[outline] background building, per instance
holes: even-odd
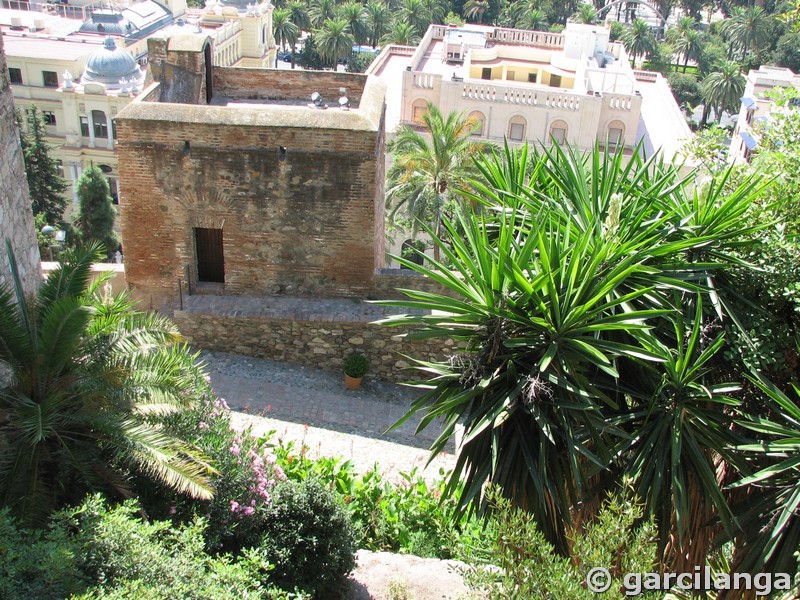
[[[758,133],[752,128],[757,121],[767,122],[770,114],[775,108],[774,101],[764,93],[778,87],[789,87],[800,88],[800,77],[788,68],[765,66],[761,65],[758,70],[750,70],[746,78],[746,85],[736,126],[733,133],[730,149],[731,160],[735,163],[749,163],[751,155],[758,147]]]
[[[247,5],[237,0],[226,3],[212,3],[205,9],[187,9],[185,0],[167,0],[164,4],[151,0],[129,0],[105,9],[103,3],[42,4],[5,0],[0,11],[0,26],[7,48],[10,78],[17,108],[23,111],[36,105],[43,113],[54,158],[61,161],[72,199],[72,211],[77,207],[76,182],[83,170],[92,162],[107,175],[113,197],[118,200],[118,164],[115,148],[116,131],[114,119],[118,112],[140,93],[145,84],[148,38],[201,32],[213,41],[212,62],[219,65],[263,66],[274,60],[275,46],[271,33],[272,5],[267,2]]]

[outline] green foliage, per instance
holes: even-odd
[[[367,53],[352,53],[348,61],[346,71],[353,73],[364,73],[372,63],[375,58],[374,54],[366,52]]]
[[[369,362],[366,356],[357,352],[353,352],[346,357],[343,366],[343,370],[348,376],[356,378],[363,377],[369,369]]]
[[[305,69],[316,70],[322,70],[326,65],[325,61],[318,50],[317,43],[313,35],[306,38],[304,43],[303,50],[297,53],[296,54],[296,63]]]
[[[667,77],[668,83],[678,105],[682,107],[687,106],[692,108],[699,105],[702,101],[699,84],[695,75],[675,72],[670,72]]]
[[[112,508],[107,507],[100,496],[91,496],[76,508],[68,509],[54,515],[47,530],[24,530],[4,512],[0,514],[0,554],[4,555],[0,568],[0,596],[8,600],[35,598],[39,600],[60,599],[74,594],[76,598],[144,598],[170,600],[174,598],[228,600],[279,597],[262,584],[262,574],[272,568],[255,552],[235,561],[226,556],[212,557],[203,551],[203,521],[177,526],[165,521],[144,522],[139,516],[139,508],[133,500]]]
[[[447,493],[457,493],[463,510],[484,506],[482,490],[487,478],[535,518],[543,534],[560,553],[567,554],[570,516],[578,502],[591,502],[602,489],[589,484],[597,474],[609,485],[615,473],[629,471],[650,515],[656,516],[662,551],[673,529],[679,538],[707,517],[687,504],[687,496],[697,500],[729,527],[733,526],[709,457],[726,455],[732,440],[729,393],[737,388],[710,374],[723,343],[713,335],[716,319],[727,319],[730,295],[723,273],[742,263],[736,253],[761,226],[747,214],[759,185],[747,178],[728,191],[728,171],[701,188],[692,187],[673,166],[596,152],[585,156],[559,146],[529,156],[526,148],[479,161],[482,178],[467,196],[481,211],[463,210],[456,222],[446,221],[447,243],[433,235],[452,268],[432,260],[426,266],[398,259],[448,289],[448,294],[406,291],[407,300],[386,302],[422,312],[388,319],[387,325],[417,325],[410,338],[447,337],[463,345],[465,351],[442,362],[420,361],[419,368],[430,377],[406,418],[422,412],[421,428],[440,417],[445,429],[430,450],[440,452],[459,424],[464,426],[464,442]],[[699,543],[690,552],[703,554]]]
[[[0,410],[5,417],[0,424],[0,504],[30,523],[40,523],[53,510],[65,504],[78,502],[88,490],[99,490],[114,494],[129,494],[128,477],[132,470],[185,494],[208,498],[211,494],[207,477],[211,470],[200,454],[179,438],[163,430],[150,416],[185,411],[193,398],[187,394],[196,375],[193,355],[182,345],[175,325],[163,317],[136,311],[127,293],[114,296],[103,290],[103,277],[90,284],[91,265],[99,256],[96,248],[67,253],[57,269],[50,274],[34,298],[25,298],[16,273],[16,266],[9,246],[15,289],[0,289],[0,360],[7,362],[13,373],[12,381],[0,390]]]
[[[86,245],[95,242],[102,244],[108,257],[118,250],[119,239],[113,229],[116,216],[116,210],[113,204],[107,179],[99,168],[93,164],[81,174],[77,184],[77,190],[80,209],[77,223],[83,241]]]
[[[776,48],[772,55],[772,64],[790,69],[795,72],[800,72],[800,32],[789,32],[780,37],[777,43]]]
[[[344,591],[348,575],[355,566],[354,554],[355,550],[353,533],[348,516],[343,507],[333,494],[315,480],[309,479],[302,482],[285,482],[278,485],[275,491],[275,501],[267,507],[262,539],[256,551],[275,567],[269,578],[284,588],[296,587],[318,598],[338,598]]]
[[[655,50],[657,45],[657,42],[648,24],[642,19],[636,18],[626,29],[623,34],[621,39],[627,51],[631,56],[635,65],[639,58]]]
[[[50,155],[51,148],[46,141],[47,134],[43,116],[35,105],[26,111],[24,122],[26,126],[25,131],[21,131],[21,142],[30,197],[34,216],[43,214],[47,224],[56,227],[62,222],[67,203],[64,193],[67,188],[67,184],[59,174],[56,161]],[[21,126],[22,119],[17,113],[17,119]]]
[[[695,134],[692,138],[681,150],[682,156],[690,160],[690,164],[696,164],[698,169],[706,173],[716,174],[724,170],[727,165],[727,155],[730,142],[729,133],[721,127],[714,125]]]
[[[583,525],[582,532],[573,534],[571,557],[562,557],[545,538],[530,515],[512,507],[510,502],[495,490],[488,495],[493,509],[492,522],[497,532],[488,556],[489,563],[500,569],[477,569],[468,571],[465,578],[469,586],[483,597],[492,600],[546,598],[580,600],[591,600],[595,598],[618,598],[624,573],[653,572],[656,556],[656,547],[652,540],[654,529],[651,521],[640,522],[644,512],[628,488],[618,496],[609,496],[598,513],[595,521]],[[609,569],[614,582],[607,593],[595,593],[586,588],[586,579],[589,572],[596,567]],[[662,595],[646,593],[637,597],[654,600]]]

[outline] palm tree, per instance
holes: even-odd
[[[388,25],[391,19],[391,14],[388,5],[381,0],[370,0],[366,6],[367,21],[369,25],[370,35],[369,43],[374,48],[377,46],[378,42],[388,30]]]
[[[326,20],[332,20],[336,18],[336,0],[311,0],[308,12],[312,27],[315,29],[321,29]]]
[[[463,10],[464,19],[470,20],[474,19],[478,24],[482,24],[483,16],[488,7],[488,0],[468,0],[464,3]]]
[[[597,10],[591,3],[580,3],[577,11],[573,16],[574,23],[593,24],[598,23],[598,15]]]
[[[400,13],[398,19],[410,25],[415,31],[418,36],[422,36],[424,34],[431,22],[431,17],[430,12],[424,0],[405,0],[401,6]]]
[[[401,209],[405,209],[405,216],[409,219],[414,232],[428,226],[436,235],[440,235],[445,214],[452,209],[451,203],[455,201],[454,194],[466,188],[471,175],[476,173],[473,163],[473,158],[487,149],[487,143],[473,141],[470,137],[478,123],[454,111],[445,118],[435,105],[429,103],[422,119],[423,134],[406,125],[400,128],[387,149],[393,154],[394,161],[388,175],[387,206],[391,209],[390,218],[396,221]],[[438,258],[438,249],[434,248]]]
[[[287,3],[287,8],[290,12],[290,21],[296,25],[300,31],[310,31],[312,27],[308,6],[301,0],[298,0]]]
[[[443,23],[451,7],[449,0],[422,0],[429,15],[430,23],[438,24]]]
[[[298,26],[291,21],[291,11],[287,8],[275,8],[272,15],[273,23],[273,33],[276,41],[281,49],[288,45],[291,49],[292,55],[292,63],[296,44],[300,34],[300,30]],[[276,68],[277,66],[277,56],[276,58]]]
[[[388,31],[380,40],[381,45],[388,45],[393,44],[398,45],[413,46],[419,43],[420,37],[413,26],[401,20],[395,20],[391,25]]]
[[[24,297],[9,246],[14,288],[0,288],[0,361],[11,367],[12,381],[0,389],[0,503],[29,523],[39,523],[58,506],[79,501],[89,489],[129,497],[129,474],[132,469],[183,493],[206,499],[212,496],[208,476],[213,471],[196,451],[155,424],[153,417],[178,412],[192,405],[191,391],[197,379],[194,357],[181,344],[176,326],[161,316],[135,311],[128,295],[98,294],[103,282],[89,284],[92,262],[101,256],[97,247],[71,254],[51,273],[33,298]]]
[[[545,12],[539,9],[535,9],[521,15],[519,20],[515,25],[516,27],[526,29],[537,31],[547,30],[549,24]]]
[[[626,49],[633,59],[635,66],[638,57],[643,57],[648,53],[654,51],[656,47],[656,40],[647,22],[637,17],[625,31],[622,38],[623,43]]]
[[[348,22],[340,18],[335,19],[327,19],[323,24],[322,28],[316,32],[316,39],[318,51],[324,60],[335,66],[338,59],[344,57],[349,57],[352,52],[352,47],[354,43],[354,39],[349,30]]]
[[[739,64],[731,61],[724,61],[715,72],[711,73],[704,78],[700,85],[700,90],[706,106],[704,112],[701,125],[705,125],[709,110],[713,108],[717,120],[721,119],[723,111],[733,112],[737,108],[740,98],[744,92],[745,84],[745,77],[741,74]]]
[[[338,12],[340,18],[347,22],[349,30],[356,44],[361,45],[366,43],[369,36],[369,30],[367,22],[367,16],[365,8],[361,3],[352,0],[341,5]]]
[[[763,8],[755,5],[750,7],[734,7],[730,18],[722,22],[722,32],[729,45],[728,58],[732,58],[735,48],[740,51],[740,57],[743,61],[749,50],[757,50],[763,48],[769,41],[773,34],[775,23],[773,17],[765,13]]]
[[[683,72],[687,70],[689,61],[699,59],[703,51],[704,46],[703,41],[703,34],[695,30],[688,30],[681,37],[677,37],[672,43],[672,48],[674,52],[682,54],[684,59]]]

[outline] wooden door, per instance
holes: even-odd
[[[222,229],[199,228],[195,228],[195,239],[197,262],[197,273],[199,282],[211,282],[224,283],[224,262]]]

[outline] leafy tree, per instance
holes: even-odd
[[[360,2],[351,1],[344,4],[339,7],[339,18],[347,22],[349,30],[356,44],[361,45],[366,43],[369,37],[369,29],[365,7]]]
[[[632,57],[635,65],[638,58],[642,57],[656,48],[656,40],[648,24],[642,19],[636,18],[626,30],[622,38],[623,43],[627,51]]]
[[[374,49],[380,40],[387,31],[389,23],[391,19],[390,7],[381,0],[370,0],[366,6],[367,20],[369,27],[370,34],[369,43]]]
[[[328,64],[319,53],[315,37],[312,35],[305,39],[302,52],[297,53],[297,64],[306,69],[321,70]]]
[[[800,32],[789,32],[780,37],[777,44],[771,60],[775,65],[788,68],[795,72],[800,72]]]
[[[292,54],[294,54],[296,44],[300,34],[300,30],[296,24],[291,21],[291,11],[287,8],[276,8],[273,12],[273,35],[280,48],[285,48],[287,45],[291,50]],[[277,66],[277,57],[276,59],[276,68]]]
[[[109,256],[115,252],[119,245],[119,240],[113,228],[116,215],[107,179],[99,168],[92,164],[81,175],[77,183],[77,189],[79,201],[79,214],[77,223],[83,243],[96,242],[101,243]]]
[[[689,113],[696,106],[702,102],[702,96],[700,92],[700,87],[696,77],[690,74],[685,74],[677,72],[671,72],[667,77],[669,85],[675,99],[679,106],[684,107],[688,105],[690,108]]]
[[[380,40],[381,45],[387,45],[391,44],[412,46],[419,43],[420,37],[413,26],[401,20],[395,20],[392,24],[386,34]]]
[[[302,0],[296,0],[288,3],[286,8],[290,11],[290,21],[296,25],[300,31],[308,31],[312,29],[312,25],[308,7]]]
[[[361,53],[353,53],[348,60],[346,71],[353,73],[364,73],[371,64],[375,57],[373,53],[363,52]]]
[[[314,29],[318,29],[322,28],[327,20],[332,20],[336,19],[336,8],[337,8],[335,0],[311,0],[308,10],[308,14],[312,25]]]
[[[566,532],[573,520],[590,517],[599,493],[625,472],[658,526],[660,560],[681,572],[703,562],[714,536],[708,525],[715,517],[731,533],[736,528],[714,463],[720,457],[737,465],[734,446],[742,440],[732,426],[736,386],[714,371],[724,341],[714,333],[714,319],[728,318],[724,272],[740,262],[734,253],[758,228],[747,213],[760,186],[748,179],[728,192],[727,173],[696,191],[674,167],[617,154],[585,156],[558,147],[528,155],[526,148],[477,161],[482,176],[464,196],[481,207],[479,211],[466,208],[442,226],[448,239],[433,235],[452,268],[434,259],[424,266],[403,259],[400,263],[427,276],[448,290],[446,294],[405,292],[409,299],[395,303],[424,312],[389,320],[390,325],[417,325],[410,338],[446,337],[458,341],[462,350],[445,361],[421,361],[418,366],[430,377],[406,418],[421,412],[423,427],[436,418],[444,419],[444,431],[431,450],[438,453],[459,424],[464,428],[462,445],[448,492],[463,481],[462,508],[480,506],[487,480],[534,517],[547,540],[563,555],[570,553]]]
[[[700,84],[700,89],[705,105],[701,126],[706,124],[710,108],[713,108],[717,121],[721,118],[723,111],[732,112],[736,110],[739,104],[739,99],[745,91],[745,79],[741,72],[738,64],[730,61],[724,61],[718,70],[706,76]]]
[[[596,8],[590,3],[583,2],[578,5],[578,10],[573,16],[573,20],[578,23],[590,24],[594,24],[598,22],[598,13]]]
[[[773,30],[775,23],[773,18],[764,12],[763,8],[756,6],[749,7],[734,7],[731,17],[723,22],[721,29],[724,37],[729,45],[728,59],[733,58],[734,52],[738,50],[738,57],[743,60],[749,51],[755,51],[766,45],[773,34]]]
[[[180,337],[174,325],[161,316],[135,311],[128,295],[100,295],[102,278],[90,284],[92,262],[100,256],[96,247],[72,253],[50,274],[33,299],[23,296],[10,246],[9,252],[15,288],[0,289],[0,359],[10,366],[14,377],[0,391],[0,504],[28,523],[38,523],[57,507],[79,501],[89,489],[116,495],[130,495],[128,476],[131,468],[183,493],[202,498],[212,497],[207,476],[212,470],[193,449],[152,422],[152,416],[182,411],[192,403],[191,391],[197,374],[193,356],[179,343]]]
[[[423,36],[431,22],[431,16],[429,8],[423,0],[404,0],[400,8],[399,21],[406,23],[412,27],[417,36]]]
[[[316,37],[319,53],[326,62],[335,66],[337,61],[341,58],[348,57],[352,54],[352,47],[354,43],[354,39],[349,30],[349,25],[343,18],[327,19],[318,31]]]
[[[404,210],[406,216],[415,232],[421,228],[428,228],[441,236],[444,217],[452,209],[453,195],[468,185],[470,176],[475,174],[473,158],[487,149],[487,144],[470,139],[476,127],[476,122],[454,112],[445,117],[435,105],[428,103],[422,122],[424,134],[408,126],[402,126],[388,146],[394,160],[388,174],[387,205],[391,210],[389,218],[396,222],[400,211]],[[433,250],[438,261],[438,247]]]
[[[726,168],[730,137],[727,131],[716,125],[696,133],[690,141],[682,148],[681,153],[696,164],[701,169],[712,173],[716,173]]]
[[[26,131],[20,126],[21,142],[30,197],[34,216],[41,214],[45,216],[46,222],[52,226],[60,225],[63,220],[63,215],[67,205],[67,200],[64,194],[68,187],[63,178],[59,175],[56,160],[49,155],[51,149],[46,140],[47,135],[43,116],[35,105],[25,112]],[[18,113],[17,120],[21,120]]]
[[[450,0],[422,0],[430,17],[430,24],[436,24],[443,23],[452,6]],[[487,18],[492,14],[494,6],[493,0],[487,0],[487,6],[486,10]]]

